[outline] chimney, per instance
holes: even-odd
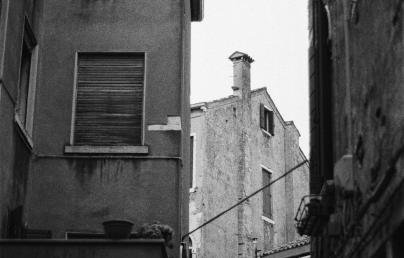
[[[244,53],[236,51],[229,58],[233,63],[233,85],[232,87],[233,91],[233,95],[242,98],[246,98],[250,92],[251,88],[250,81],[250,64],[255,61],[248,55]]]

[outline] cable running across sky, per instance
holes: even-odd
[[[286,172],[282,175],[277,178],[266,185],[247,196],[229,208],[210,219],[191,231],[186,234],[182,236],[181,240],[184,241],[185,238],[190,235],[196,231],[209,224],[223,215],[239,205],[254,196],[258,193],[285,177],[306,163],[310,162],[306,159]]]

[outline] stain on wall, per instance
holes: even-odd
[[[192,108],[191,132],[194,136],[195,152],[195,188],[190,194],[190,220],[191,230],[238,202],[239,169],[247,163],[247,170],[243,184],[246,195],[262,187],[262,165],[273,171],[272,178],[274,179],[282,175],[288,167],[292,167],[305,159],[304,154],[300,150],[298,142],[299,134],[294,125],[288,126],[279,113],[274,104],[263,88],[251,92],[251,104],[247,110],[251,122],[246,125],[241,118],[242,106],[241,100],[235,97],[231,97],[207,103],[198,108]],[[301,197],[309,192],[309,178],[308,166],[304,166],[295,172],[289,184],[284,179],[273,185],[272,189],[274,226],[269,226],[262,220],[262,194],[258,194],[244,204],[242,224],[245,229],[246,238],[258,237],[259,248],[267,250],[281,244],[294,240],[297,236],[294,227],[294,215]],[[238,226],[239,222],[236,208],[225,215],[191,235],[194,249],[199,257],[236,257],[238,253]],[[263,132],[260,127],[260,107],[261,103],[273,108],[276,114],[275,119],[275,136],[271,137]],[[248,127],[246,139],[248,153],[242,150],[242,128]],[[271,237],[264,237],[264,233],[270,233]],[[269,239],[270,243],[264,243],[264,239]],[[265,226],[270,232],[264,231]]]

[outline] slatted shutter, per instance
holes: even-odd
[[[118,146],[125,145],[141,145],[144,84],[145,59],[143,53],[80,53],[78,57],[76,109],[75,116],[74,141],[74,145]]]
[[[263,190],[263,215],[268,218],[272,219],[272,202],[271,187],[268,187]],[[262,170],[262,184],[263,186],[268,185],[271,181],[271,173],[265,170]]]
[[[260,106],[260,128],[265,129],[266,125],[265,124],[265,109],[264,104],[261,103]]]
[[[270,110],[267,110],[268,114],[267,113],[268,125],[268,131],[273,137],[274,135],[274,112]]]

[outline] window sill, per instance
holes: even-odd
[[[20,134],[23,139],[24,142],[31,151],[33,148],[33,142],[31,137],[25,128],[20,119],[18,115],[16,113],[14,119],[18,127],[19,131]]]
[[[65,146],[64,151],[65,153],[70,154],[148,154],[149,150],[148,146],[142,145],[140,146]]]
[[[261,216],[263,220],[273,225],[275,224],[274,220],[271,219],[267,217],[262,215],[263,216]]]
[[[261,128],[261,131],[266,135],[270,137],[273,137],[273,135],[264,129]]]

